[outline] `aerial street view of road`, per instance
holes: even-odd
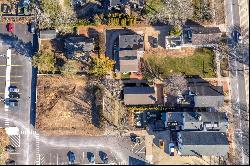
[[[187,165],[201,163],[197,161],[212,165],[211,155],[219,160],[215,164],[227,163],[231,158],[230,154],[236,154],[232,158],[237,165],[249,165],[249,62],[249,46],[238,50],[239,45],[246,44],[249,39],[249,0],[222,0],[225,17],[225,25],[226,29],[223,33],[212,30],[204,33],[222,35],[226,32],[228,48],[233,48],[228,57],[229,74],[223,78],[229,87],[227,93],[223,92],[224,84],[220,86],[222,78],[219,57],[220,52],[215,52],[209,44],[218,46],[217,41],[207,44],[193,44],[195,33],[199,35],[203,33],[199,28],[220,30],[219,25],[215,27],[189,27],[178,30],[178,26],[160,24],[156,26],[151,24],[147,27],[135,26],[136,31],[120,25],[116,27],[111,24],[112,20],[118,20],[124,15],[110,15],[109,25],[94,26],[88,22],[74,22],[72,33],[63,33],[55,28],[40,28],[39,17],[44,17],[45,22],[50,19],[41,11],[37,9],[36,18],[30,22],[14,22],[7,20],[0,22],[0,130],[4,129],[8,136],[9,144],[16,149],[12,151],[4,150],[11,161],[18,165],[67,165],[71,164],[84,165],[91,164],[130,165],[147,165],[164,162],[175,163],[175,159]],[[182,59],[174,54],[184,54],[188,58],[197,54],[198,60],[189,60],[195,63],[186,68],[201,68],[202,72],[188,74],[180,70],[176,77],[184,79],[177,79],[171,82],[184,82],[187,93],[185,97],[177,87],[178,96],[169,89],[174,104],[168,107],[167,103],[172,102],[165,92],[168,77],[171,79],[174,69],[163,71],[168,73],[162,81],[160,71],[167,63],[161,63],[163,67],[152,70],[155,78],[151,79],[159,83],[149,84],[143,76],[141,60],[143,54],[147,51],[151,54],[156,54],[159,49],[163,55],[171,49],[173,56],[169,59]],[[56,85],[54,90],[50,81],[39,79],[44,76],[56,80],[77,79],[76,84],[70,83],[60,86]],[[81,13],[87,15],[90,9],[96,8],[101,11],[100,1],[92,0]],[[54,68],[41,73],[35,60],[48,68],[45,64],[50,60]],[[201,90],[212,94],[204,95],[191,92],[190,83],[194,86],[200,86]],[[80,55],[70,59],[70,53],[74,53],[78,41],[81,48]],[[122,18],[121,24],[132,24],[136,17]],[[102,77],[96,77],[90,69],[96,67],[101,69]],[[107,87],[102,89],[94,85],[95,91],[90,88],[94,84],[99,84],[103,86],[102,79],[106,81]],[[185,56],[182,65],[177,65],[177,61],[172,60],[175,68],[188,64]],[[70,66],[73,61],[80,64],[73,75],[68,70],[75,70],[75,66]],[[229,141],[229,128],[233,125],[233,142]],[[233,115],[233,124],[228,125],[228,111]],[[175,46],[184,44],[182,37],[188,39],[185,46],[179,50]],[[200,106],[195,105],[200,101],[192,98],[203,96],[209,98],[203,98]],[[84,9],[83,1],[77,1],[75,5]],[[233,144],[236,148],[235,153],[231,153],[229,146]],[[0,163],[2,159],[2,143],[0,138]],[[119,88],[114,85],[118,79],[122,84]],[[97,129],[102,131],[92,134],[89,130]],[[202,85],[197,85],[205,83],[207,89],[201,89]],[[203,59],[203,55],[208,57],[209,63]],[[51,47],[62,47],[63,51],[59,50]],[[48,89],[59,93],[47,93]],[[68,112],[60,112],[63,106]],[[36,24],[36,28],[32,29],[31,23]],[[70,125],[77,123],[80,118],[80,125]],[[56,123],[45,124],[48,120]],[[40,6],[34,3],[39,1],[32,1],[32,5]],[[106,71],[105,65],[112,69]],[[97,125],[100,121],[104,121],[102,125]],[[206,65],[213,66],[206,70]],[[216,81],[216,86],[209,84]],[[206,133],[211,138],[205,139]],[[83,50],[92,47],[91,51]],[[63,123],[71,123],[67,127]],[[47,56],[52,54],[52,60]],[[44,61],[40,59],[45,54]],[[81,130],[88,131],[80,134]],[[211,72],[211,76],[204,76]],[[114,81],[109,84],[108,79]],[[93,122],[96,117],[98,123]],[[168,60],[165,57],[159,60]],[[124,67],[124,72],[119,71]],[[113,64],[114,60],[119,63]],[[188,139],[193,136],[194,140]],[[145,33],[152,33],[151,36]],[[74,26],[79,23],[79,27]],[[178,34],[173,35],[169,32]],[[2,17],[2,8],[0,15]]]
[[[249,113],[249,53],[249,48],[244,48],[243,53],[243,58],[237,50],[233,52],[231,57],[229,57],[230,79],[231,91],[232,107],[234,111],[235,118],[236,124],[235,137],[238,143],[236,146],[239,146],[240,155],[242,158],[241,164],[249,164],[249,148],[246,143],[247,143],[244,138],[244,134],[248,135],[244,129],[243,130],[242,119],[247,115],[245,112]],[[241,33],[243,40],[248,41],[249,39],[249,1],[243,0],[230,0],[226,2],[226,23],[228,28],[229,36],[231,36],[232,32],[232,27],[237,26],[241,28]],[[231,37],[233,45],[235,40]],[[247,129],[249,131],[249,123]]]

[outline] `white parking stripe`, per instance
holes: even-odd
[[[9,94],[8,87],[9,89],[10,83],[10,78],[11,66],[7,66],[6,69],[6,79],[5,88],[5,92],[4,97],[5,99],[8,98]],[[6,118],[5,121],[5,126],[9,126],[9,124],[8,115],[9,107],[5,102],[4,107],[7,120]],[[11,65],[11,49],[8,49],[7,52],[7,56],[6,54],[7,60],[7,65]]]

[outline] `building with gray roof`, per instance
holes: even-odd
[[[124,51],[119,51],[119,61],[120,67],[119,71],[123,73],[130,72],[138,72],[139,68],[139,61],[138,54],[137,50],[122,50]]]
[[[132,34],[128,35],[120,35],[119,38],[119,49],[122,50],[138,50],[143,51],[144,49],[144,37],[138,34]]]
[[[215,86],[207,84],[199,84],[201,85],[195,84],[190,84],[187,91],[183,94],[185,98],[185,100],[189,102],[190,104],[190,106],[196,107],[209,108],[213,107],[218,108],[224,105],[224,98],[223,87],[221,86]]]
[[[120,7],[125,5],[129,5],[133,8],[143,8],[145,4],[145,0],[105,0],[108,1],[108,8],[111,9],[113,7]]]
[[[221,131],[226,132],[227,130],[228,124],[228,120],[227,116],[225,112],[184,112],[183,115],[183,120],[182,124],[183,124],[182,130],[192,130],[192,131],[196,130],[217,131]]]
[[[165,38],[165,42],[166,48],[172,48],[191,47],[210,47],[217,43],[220,41],[222,34],[222,33],[218,27],[205,27],[197,26],[193,26],[191,27],[183,27],[183,30],[181,35],[179,36],[166,36]]]
[[[155,104],[156,100],[155,89],[152,87],[124,87],[123,91],[124,95],[124,104],[127,105],[151,105]]]
[[[218,27],[191,27],[192,35],[192,45],[199,46],[209,45],[218,43],[222,35],[222,33]]]
[[[131,34],[133,35],[120,35],[119,38],[119,47],[118,58],[117,62],[118,70],[123,73],[132,72],[137,72],[139,71],[139,67],[140,59],[143,55],[144,51],[144,37],[140,35],[136,34]]]
[[[217,131],[226,132],[227,130],[228,124],[228,120],[227,116],[225,112],[167,112],[162,114],[162,119],[166,127],[176,130],[195,131],[200,131],[204,130],[209,131]]]
[[[41,30],[39,33],[39,39],[42,40],[51,40],[56,38],[57,36],[57,31],[55,30]]]
[[[177,133],[178,153],[183,156],[226,156],[229,148],[227,136],[225,132],[219,132],[199,131],[181,131]]]
[[[66,38],[64,43],[64,47],[66,51],[68,56],[71,57],[75,55],[75,53],[80,53],[93,51],[94,49],[94,40],[93,38],[89,38],[82,36],[78,36],[76,37],[70,37]]]

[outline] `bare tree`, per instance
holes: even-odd
[[[160,10],[160,11],[155,12],[155,14],[150,16],[149,19],[150,22],[157,22],[157,21],[165,23],[169,23],[172,25],[179,25],[184,23],[188,18],[192,18],[193,10],[192,4],[192,0],[164,0],[164,5]]]
[[[175,73],[177,74],[174,74],[166,79],[165,82],[164,90],[164,94],[169,94],[173,96],[177,96],[178,94],[183,92],[183,91],[187,89],[187,81],[184,75],[180,73]]]

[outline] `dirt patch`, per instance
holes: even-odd
[[[224,0],[215,0],[213,1],[214,3],[215,17],[215,21],[217,25],[219,24],[223,24],[225,23],[225,19],[224,4]]]
[[[80,26],[78,27],[78,31],[80,35],[83,35],[87,37],[94,37],[98,36],[99,33],[104,33],[104,32],[106,28],[106,27],[105,25],[101,25],[99,26]]]
[[[87,86],[87,83],[85,79],[78,77],[74,78],[58,76],[38,76],[37,90],[38,94],[37,101],[37,118],[36,127],[41,131],[49,135],[102,135],[103,131],[98,120],[98,114],[96,114],[95,99],[95,91],[93,87]]]
[[[152,49],[145,51],[145,52],[144,56],[151,55],[164,56],[179,57],[184,57],[193,55],[196,49],[191,47],[189,48],[173,49],[161,49],[163,48],[156,49]]]
[[[5,130],[6,129],[0,128],[0,165],[4,165],[4,162],[8,159],[8,155],[5,151],[5,147],[10,144],[8,136]]]

